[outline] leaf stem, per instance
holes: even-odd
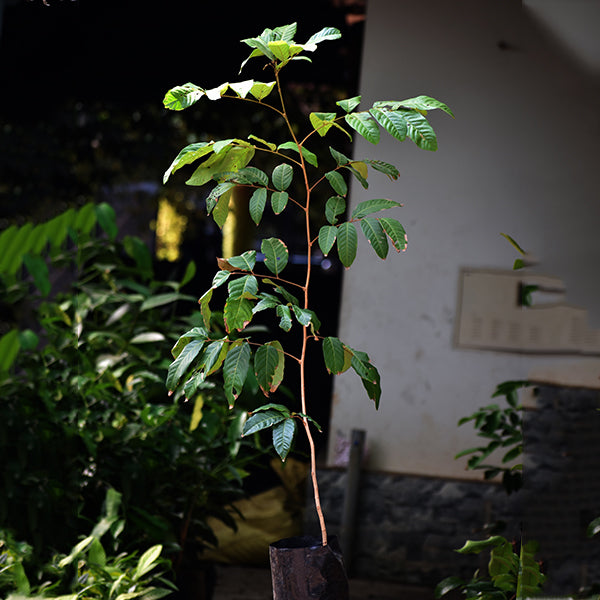
[[[312,246],[310,220],[310,211],[311,187],[309,183],[305,160],[293,128],[287,116],[279,79],[278,73],[275,69],[277,86],[282,106],[282,113],[293,140],[297,145],[299,150],[302,172],[304,179],[306,194],[306,199],[304,207],[307,249],[307,264],[305,282],[303,287],[304,295],[304,309],[309,310],[309,288],[312,271]],[[328,545],[327,533],[320,498],[316,469],[316,453],[314,441],[307,417],[303,417],[303,423],[310,450],[311,476],[315,506],[319,521],[323,546]],[[302,412],[307,415],[306,388],[306,353],[308,338],[308,326],[303,326],[302,347],[300,358],[300,388]]]

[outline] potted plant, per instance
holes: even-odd
[[[284,540],[270,547],[274,597],[347,598],[347,582],[338,550],[329,540],[319,497],[313,429],[320,428],[308,413],[307,354],[320,346],[327,372],[337,374],[353,369],[377,409],[381,397],[380,375],[366,353],[351,347],[335,336],[320,336],[321,322],[312,307],[313,258],[319,253],[326,256],[335,249],[344,268],[351,267],[357,252],[359,229],[380,258],[387,258],[390,246],[399,253],[407,248],[405,228],[387,212],[402,205],[391,199],[362,200],[347,214],[348,176],[353,175],[365,190],[370,172],[376,171],[395,180],[399,175],[398,168],[382,160],[352,159],[331,146],[319,154],[312,149],[326,136],[342,135],[350,138],[354,132],[376,145],[380,138],[380,128],[400,141],[410,138],[420,149],[437,150],[436,136],[426,117],[430,109],[440,109],[453,117],[451,110],[443,103],[425,95],[405,100],[375,102],[369,109],[357,110],[362,98],[354,97],[336,102],[338,112],[310,112],[304,129],[291,122],[281,81],[282,70],[299,60],[310,61],[309,55],[323,42],[341,38],[339,30],[327,26],[302,44],[295,41],[296,23],[263,31],[259,36],[242,40],[251,50],[240,71],[254,58],[264,59],[273,79],[266,82],[251,79],[207,89],[189,82],[168,91],[164,99],[165,108],[180,111],[202,100],[229,99],[250,104],[282,124],[282,138],[268,140],[258,133],[244,132],[243,137],[195,142],[182,149],[164,174],[165,184],[176,171],[191,164],[196,166],[187,183],[192,186],[207,186],[206,210],[222,228],[229,214],[231,193],[242,188],[249,191],[248,213],[257,227],[271,211],[281,221],[299,214],[305,245],[305,276],[298,283],[285,275],[290,255],[288,245],[275,235],[235,256],[217,258],[218,267],[211,286],[198,301],[204,322],[181,336],[171,351],[174,359],[168,371],[167,386],[171,392],[182,389],[190,400],[207,376],[222,370],[224,391],[232,408],[251,368],[265,396],[274,400],[253,410],[242,429],[247,436],[271,428],[274,448],[284,462],[292,447],[299,426],[308,440],[315,508],[320,523],[321,539]],[[259,313],[272,313],[283,335],[264,341],[253,337],[248,326]],[[277,394],[289,368],[299,369],[298,405]],[[223,293],[225,331],[213,330],[212,297]],[[300,555],[308,569],[317,568],[317,575],[314,577],[299,569],[297,559],[288,556]],[[298,347],[285,334],[300,327]],[[294,562],[294,577],[289,572],[280,578],[278,571]],[[266,156],[268,168],[257,168],[255,158]],[[318,557],[313,567],[308,566],[314,552]],[[326,582],[332,572],[335,583]]]

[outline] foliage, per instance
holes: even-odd
[[[509,466],[503,466],[516,460],[523,453],[523,419],[522,415],[523,407],[519,402],[518,389],[531,385],[526,381],[507,381],[498,385],[491,398],[504,396],[508,405],[505,409],[496,404],[488,405],[479,409],[469,416],[461,418],[458,423],[459,426],[472,421],[479,437],[489,440],[488,445],[469,448],[458,453],[455,458],[471,455],[467,463],[467,469],[484,471],[484,477],[487,481],[501,474],[504,488],[509,494],[522,488],[522,471],[523,465],[519,463]],[[501,465],[491,465],[484,462],[494,451],[504,451],[501,461]]]
[[[380,160],[352,160],[330,145],[326,154],[315,150],[325,136],[341,133],[344,141],[357,133],[373,144],[378,144],[382,130],[398,140],[411,139],[420,149],[437,150],[437,138],[426,117],[429,110],[438,109],[453,115],[445,104],[425,95],[401,101],[376,102],[366,110],[356,110],[362,100],[359,96],[335,102],[342,113],[314,111],[305,116],[304,130],[290,120],[280,76],[282,69],[316,51],[320,43],[340,38],[339,30],[325,27],[303,43],[295,42],[296,23],[263,31],[260,36],[241,40],[252,49],[241,70],[254,58],[264,58],[275,79],[266,82],[250,79],[206,89],[190,82],[168,90],[163,103],[170,110],[181,111],[204,99],[212,101],[224,99],[247,103],[268,112],[283,126],[278,135],[266,140],[264,133],[191,143],[181,150],[163,176],[165,183],[179,170],[196,165],[186,182],[192,186],[209,186],[206,197],[206,210],[221,228],[229,213],[229,192],[240,187],[250,191],[249,215],[258,227],[266,213],[300,215],[306,250],[306,271],[300,283],[283,276],[291,256],[288,246],[280,237],[269,236],[238,256],[217,259],[218,269],[210,289],[199,299],[203,323],[185,333],[173,347],[174,360],[168,370],[167,386],[191,396],[206,377],[221,371],[228,404],[233,407],[242,391],[248,372],[253,370],[264,396],[276,395],[285,376],[286,363],[295,363],[300,372],[300,406],[293,409],[286,404],[273,401],[255,410],[244,426],[245,434],[271,429],[273,445],[283,461],[292,448],[298,424],[302,424],[310,445],[315,502],[326,544],[326,535],[316,487],[314,450],[306,397],[306,357],[310,342],[320,344],[326,370],[333,375],[353,369],[377,408],[381,397],[380,375],[367,354],[353,348],[336,337],[319,335],[321,323],[309,300],[313,255],[320,251],[325,257],[335,249],[342,265],[348,269],[356,259],[359,229],[380,258],[386,258],[391,247],[399,253],[406,248],[406,231],[395,218],[381,215],[402,205],[390,198],[361,201],[347,218],[348,177],[352,175],[365,190],[370,172],[376,171],[394,180],[400,175],[396,166]],[[260,342],[250,337],[248,327],[256,315],[265,311],[274,317],[283,333],[301,327],[301,341],[298,348],[285,347],[278,338]],[[211,302],[218,289],[224,296],[224,332],[211,330]],[[258,154],[267,158],[268,168],[260,168],[251,163]],[[314,212],[321,211],[323,225],[315,226]]]
[[[191,262],[179,280],[158,279],[149,249],[139,239],[128,236],[119,242],[114,212],[107,204],[62,214],[50,223],[15,233],[27,253],[5,264],[20,264],[1,273],[5,321],[12,321],[12,329],[0,339],[4,360],[0,380],[0,452],[3,462],[0,526],[8,524],[19,538],[30,540],[37,554],[52,547],[63,552],[97,515],[107,486],[120,491],[129,528],[122,544],[164,542],[169,553],[216,541],[206,521],[212,515],[233,524],[226,506],[243,495],[242,480],[255,453],[240,454],[239,436],[246,414],[243,406],[229,412],[222,401],[222,392],[208,379],[185,404],[179,395],[168,398],[164,385],[168,362],[164,357],[180,333],[195,324],[195,318],[179,317],[179,305],[196,301],[181,290],[194,276],[195,266]],[[40,239],[34,248],[27,241],[36,229]],[[0,236],[0,250],[15,244]],[[95,234],[96,221],[108,235],[102,237]]]
[[[7,600],[31,600],[45,598],[54,598],[58,600],[75,600],[79,598],[103,600],[129,600],[135,598],[142,600],[157,600],[171,594],[175,587],[164,575],[170,568],[170,562],[161,556],[163,549],[160,544],[148,548],[138,559],[137,552],[123,553],[113,556],[100,541],[106,533],[111,532],[112,547],[123,530],[123,522],[118,515],[121,496],[114,489],[108,489],[106,497],[104,513],[89,536],[78,542],[67,555],[58,554],[40,571],[31,568],[32,551],[28,544],[16,541],[9,533],[0,531],[0,594],[8,593]]]
[[[483,540],[474,541],[469,539],[457,552],[465,554],[470,553],[478,554],[484,551],[490,551],[490,558],[487,566],[488,570],[488,578],[481,577],[477,571],[469,582],[457,577],[449,577],[438,584],[435,591],[435,595],[438,599],[456,589],[461,589],[466,598],[476,598],[480,600],[507,600],[529,598],[538,595],[545,580],[545,575],[541,572],[539,563],[534,559],[537,548],[537,542],[528,542],[515,549],[511,543],[501,536],[493,536]]]

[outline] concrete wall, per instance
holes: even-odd
[[[447,103],[456,115],[455,121],[438,111],[430,113],[430,120],[438,135],[439,149],[436,153],[421,151],[410,140],[400,144],[385,133],[377,147],[356,136],[354,158],[381,158],[398,166],[402,175],[396,183],[373,172],[368,191],[355,184],[351,189],[352,204],[371,198],[389,197],[405,204],[393,214],[406,226],[409,242],[407,252],[381,261],[364,240],[354,266],[344,274],[339,337],[351,346],[366,351],[381,372],[383,391],[380,410],[376,412],[353,372],[336,377],[327,463],[336,464],[336,443],[355,427],[367,430],[367,469],[443,477],[481,477],[464,470],[465,462],[452,459],[457,451],[473,445],[475,438],[469,426],[455,427],[458,419],[486,403],[498,382],[561,369],[574,373],[577,367],[593,375],[600,372],[598,357],[560,356],[456,348],[454,340],[459,303],[460,274],[463,268],[510,269],[517,253],[499,234],[508,232],[539,261],[529,272],[558,277],[565,283],[567,301],[589,311],[590,327],[600,327],[600,245],[597,232],[600,221],[598,146],[599,125],[597,80],[588,68],[580,68],[573,58],[518,1],[475,0],[415,2],[400,0],[370,0],[368,4],[360,87],[363,109],[380,99],[402,99],[426,93]]]

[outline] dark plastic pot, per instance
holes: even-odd
[[[323,546],[320,539],[308,536],[283,539],[270,545],[269,550],[274,600],[349,600],[348,582],[338,541],[335,537],[329,538],[327,546]]]

